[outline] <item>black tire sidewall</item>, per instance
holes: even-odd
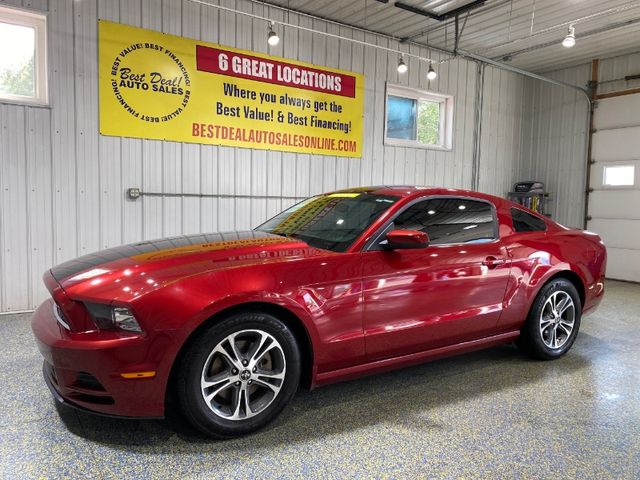
[[[545,285],[538,294],[532,306],[522,333],[521,343],[524,343],[523,347],[530,353],[538,358],[545,359],[554,359],[563,356],[572,346],[575,341],[579,330],[581,318],[581,303],[579,295],[573,283],[563,278],[559,278],[551,281]],[[554,349],[547,346],[544,342],[539,327],[540,321],[540,317],[546,301],[553,293],[558,291],[562,291],[570,295],[574,303],[575,313],[574,327],[569,338],[561,347]]]
[[[283,322],[271,315],[258,312],[247,312],[234,315],[214,324],[206,330],[201,335],[189,348],[182,360],[178,380],[178,395],[183,413],[194,426],[206,434],[219,438],[229,438],[250,433],[263,427],[275,418],[290,401],[298,388],[301,372],[300,354],[294,335]],[[282,387],[273,403],[257,415],[245,420],[227,420],[215,414],[206,404],[202,396],[200,380],[203,367],[213,348],[231,333],[248,329],[262,330],[273,336],[280,344],[284,352],[286,363],[286,373]]]

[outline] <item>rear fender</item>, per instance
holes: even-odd
[[[565,272],[571,272],[580,279],[582,286],[578,286],[578,290],[582,289],[581,296],[584,296],[585,278],[585,270],[579,263],[575,266],[560,260],[543,251],[538,251],[524,258],[513,258],[511,274],[505,297],[503,314],[500,320],[500,326],[505,331],[520,329],[527,317],[532,304],[542,288],[552,278]]]

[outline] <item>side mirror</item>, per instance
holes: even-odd
[[[388,247],[393,250],[398,249],[417,249],[426,248],[429,243],[429,239],[426,233],[414,230],[393,230],[386,234],[386,238],[388,242]]]

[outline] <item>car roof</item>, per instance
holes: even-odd
[[[468,197],[472,197],[491,201],[497,204],[504,202],[504,198],[469,190],[427,186],[403,185],[379,185],[374,186],[351,188],[341,190],[334,193],[367,193],[381,195],[388,195],[402,197],[418,197],[432,195],[446,195]]]

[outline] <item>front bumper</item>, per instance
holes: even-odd
[[[32,328],[40,351],[44,358],[43,373],[48,386],[56,399],[77,408],[109,416],[158,418],[164,416],[164,399],[167,367],[159,364],[162,357],[155,355],[159,360],[155,362],[149,360],[158,349],[152,347],[159,342],[144,336],[121,335],[115,332],[102,332],[98,331],[75,333],[65,330],[56,320],[53,313],[53,299],[44,302],[36,311],[32,319]],[[154,378],[123,378],[120,374],[137,371],[157,371]]]
[[[80,411],[96,415],[112,418],[131,420],[137,420],[139,417],[126,416],[104,413],[98,411],[85,408],[62,397],[60,393],[57,389],[57,381],[54,372],[53,367],[45,361],[43,361],[43,376],[46,384],[55,400],[59,403]],[[157,417],[143,417],[146,419],[162,419],[165,417],[159,416]]]

